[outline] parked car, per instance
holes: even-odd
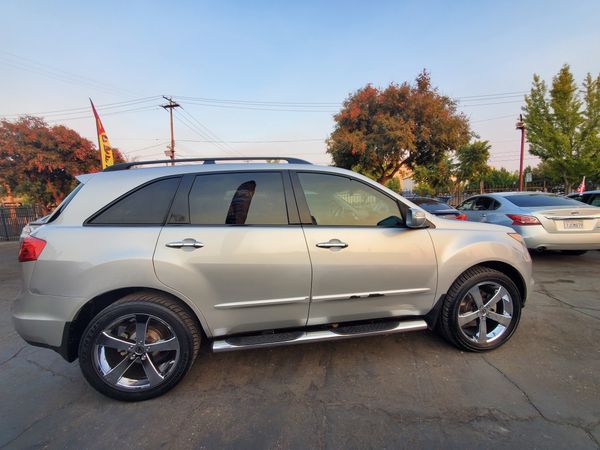
[[[451,206],[441,201],[432,198],[424,197],[408,197],[409,200],[428,212],[432,214],[446,219],[467,220],[467,216]]]
[[[539,251],[552,250],[559,250],[566,254],[579,255],[583,254],[587,251],[600,249],[600,208],[583,204],[575,200],[557,195],[537,192],[505,192],[473,196],[464,201],[457,209],[466,214],[469,221],[481,222],[509,226],[522,235],[528,248]]]
[[[199,351],[201,338],[209,341],[216,352],[429,329],[438,330],[449,342],[466,351],[493,350],[508,341],[516,328],[532,282],[531,260],[520,236],[510,228],[441,219],[364,176],[341,169],[314,165],[288,157],[288,164],[219,164],[207,159],[205,163],[132,169],[151,162],[117,164],[102,172],[78,177],[81,184],[76,193],[23,241],[19,255],[25,287],[12,308],[16,331],[29,343],[54,349],[70,362],[78,358],[83,375],[94,388],[111,397],[124,400],[142,400],[157,396],[173,388],[190,368]]]
[[[571,198],[578,201],[594,206],[600,207],[600,190],[594,190],[592,191],[588,191],[581,193],[573,193],[568,195],[567,197]]]

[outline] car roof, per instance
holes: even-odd
[[[500,197],[502,198],[510,196],[523,196],[527,195],[531,196],[536,195],[557,196],[558,194],[535,191],[521,191],[523,192],[515,191],[507,191],[505,192],[484,193],[482,194],[474,194],[466,199],[469,199],[482,196],[493,197]]]

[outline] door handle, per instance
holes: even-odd
[[[201,248],[205,245],[204,244],[200,242],[193,239],[185,239],[182,241],[177,241],[166,243],[166,247],[173,248]]]
[[[320,248],[340,248],[340,249],[348,247],[348,244],[337,239],[331,239],[331,240],[327,242],[317,243],[316,246]]]

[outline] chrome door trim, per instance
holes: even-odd
[[[297,297],[277,299],[263,300],[258,300],[235,302],[222,303],[214,305],[214,309],[224,309],[245,308],[250,307],[271,306],[281,304],[300,303],[307,302],[310,298],[306,296],[304,297]]]
[[[401,295],[430,292],[431,288],[414,288],[410,289],[392,290],[385,291],[350,293],[344,294],[324,295],[312,297],[312,300],[321,302],[326,301],[346,300],[355,299],[366,299],[376,297],[386,296]]]

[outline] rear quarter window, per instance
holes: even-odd
[[[169,210],[171,203],[180,181],[180,177],[176,177],[155,181],[145,185],[127,194],[102,210],[86,222],[87,224],[98,225],[161,225],[165,222],[166,216]]]

